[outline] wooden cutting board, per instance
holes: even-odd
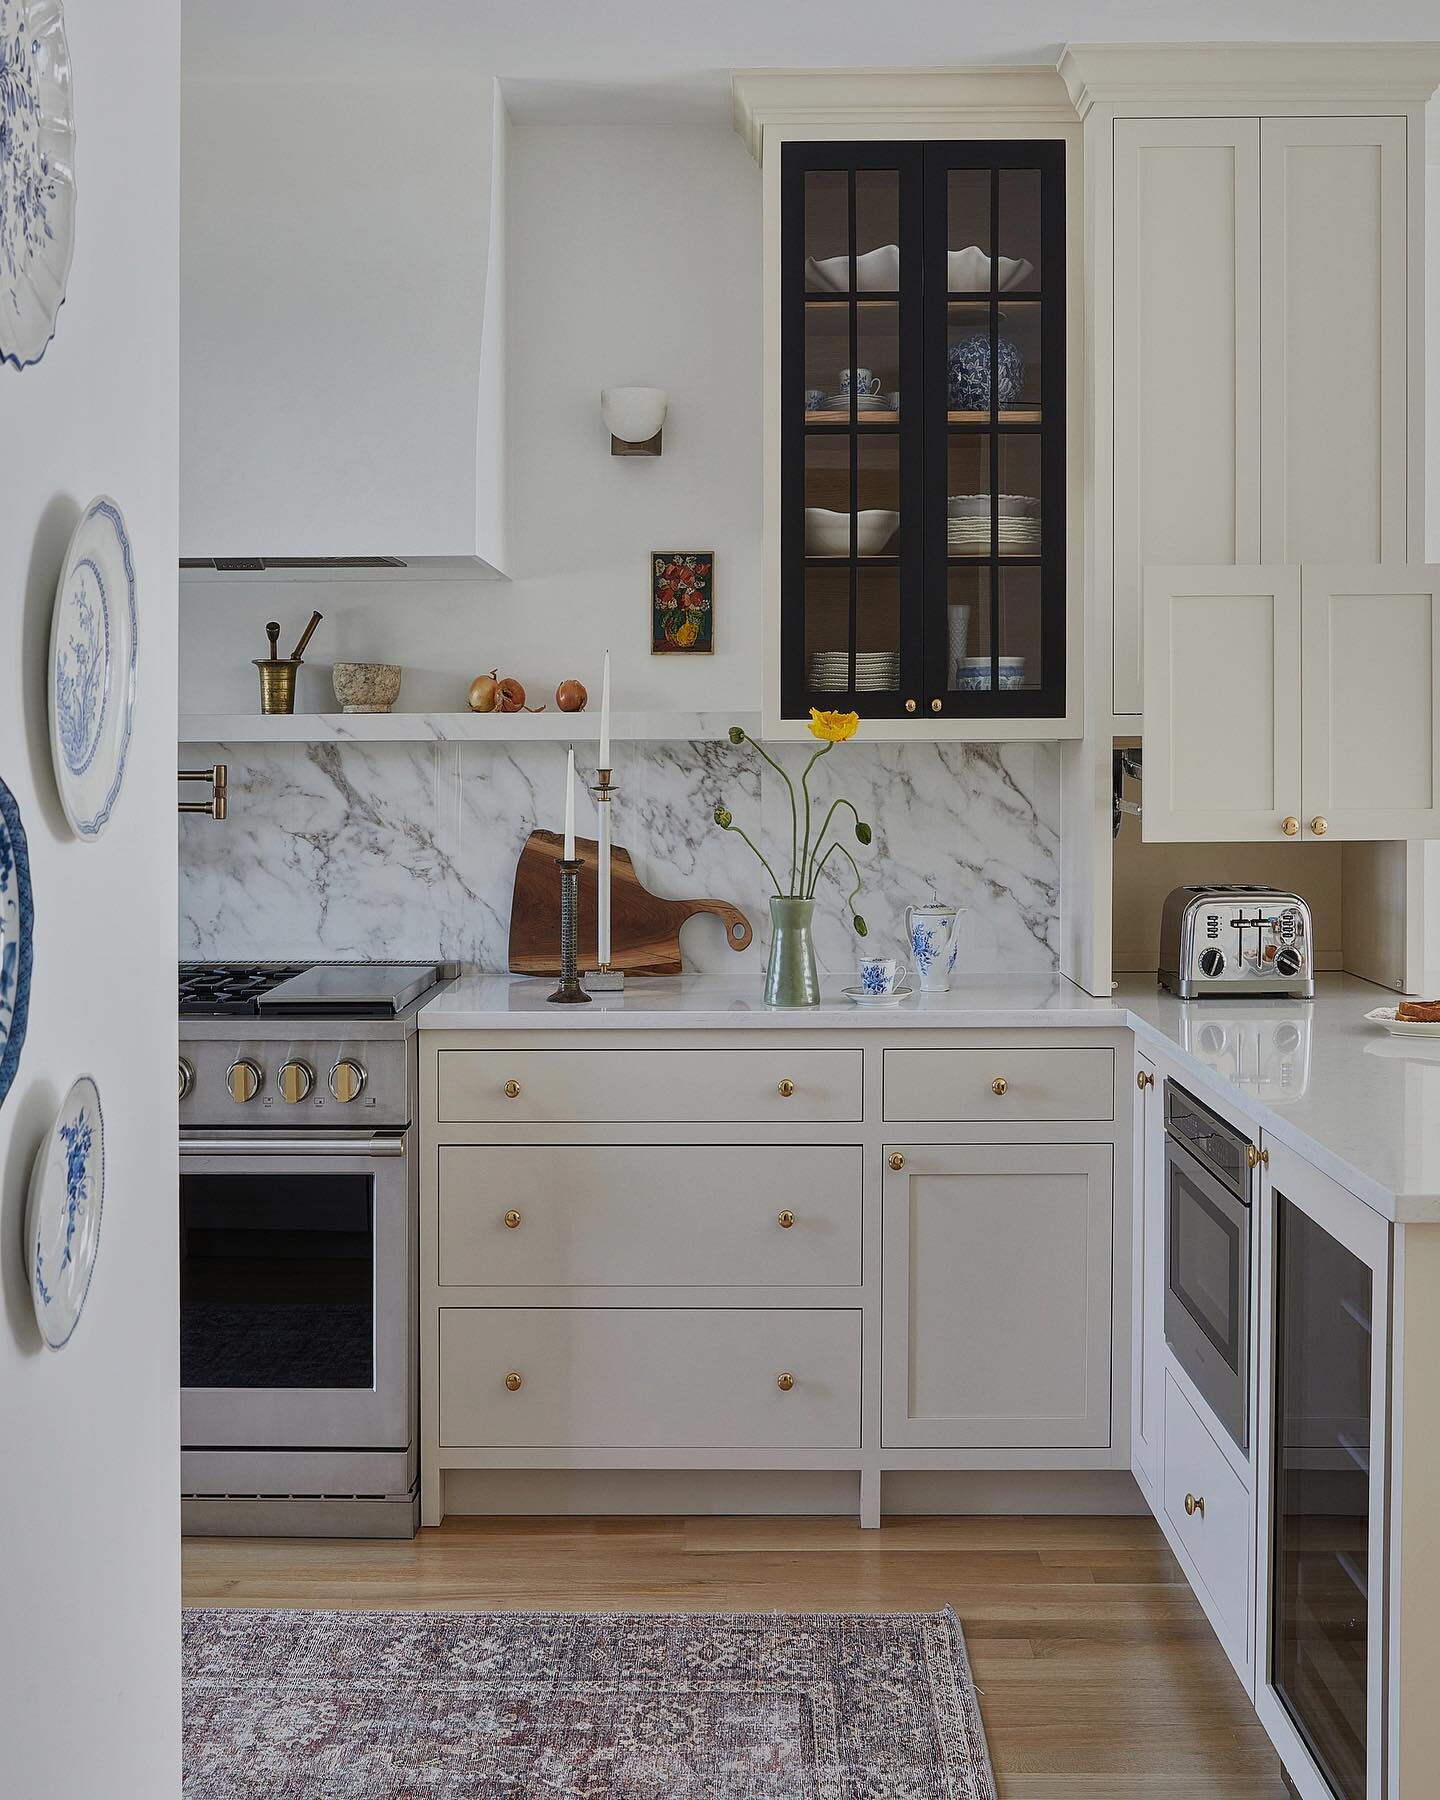
[[[685,921],[699,913],[713,913],[723,921],[729,946],[738,952],[750,944],[754,935],[748,918],[734,905],[718,899],[668,900],[652,894],[642,885],[628,851],[612,846],[611,917],[611,967],[635,974],[677,975],[683,972],[678,934]],[[560,862],[563,844],[560,834],[539,830],[531,832],[517,863],[511,913],[509,968],[512,973],[558,977],[560,965]],[[594,840],[576,838],[576,852],[585,864],[579,875],[579,961],[581,969],[594,966],[598,915],[598,846]]]

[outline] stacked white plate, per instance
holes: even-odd
[[[898,651],[857,652],[855,659],[855,692],[893,690],[899,687],[900,661]],[[848,690],[850,680],[849,659],[846,653],[838,651],[812,652],[807,665],[808,686],[817,691],[835,692]]]
[[[894,410],[888,396],[879,394],[868,395],[862,394],[856,397],[856,406],[859,413],[890,411]],[[828,395],[826,404],[829,410],[849,412],[851,397],[849,393],[837,392]]]
[[[987,554],[991,544],[991,497],[987,495],[960,495],[947,498],[947,546],[957,554]],[[1000,495],[998,502],[998,553],[1019,555],[1038,554],[1042,545],[1042,525],[1039,498],[1020,495]]]

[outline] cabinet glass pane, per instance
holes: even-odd
[[[899,551],[898,534],[901,525],[900,474],[900,444],[896,433],[878,431],[860,435],[856,446],[858,515],[857,547],[860,557],[895,556]]]
[[[855,228],[857,259],[857,287],[860,292],[897,291],[900,285],[899,260],[899,176],[896,170],[857,170],[855,174]]]
[[[1002,691],[1039,688],[1042,681],[1042,651],[1043,639],[1040,572],[1038,567],[1007,567],[999,570],[999,685]]]
[[[808,292],[846,292],[849,287],[849,179],[846,171],[812,171],[806,173],[804,183],[805,286]]]
[[[1042,227],[1041,176],[1037,169],[1007,170],[998,171],[999,247],[1001,257],[1000,288],[1005,293],[1035,291],[1041,286]]]
[[[999,306],[999,364],[1002,386],[1001,409],[1020,409],[1038,419],[1042,396],[1042,312],[1038,302],[1010,298]]]
[[[948,570],[946,619],[947,631],[946,685],[953,692],[981,692],[991,690],[992,668],[990,655],[992,572],[987,566],[967,567],[952,564]]]
[[[856,441],[847,433],[809,433],[805,446],[805,549],[807,560],[823,557],[843,560],[897,555],[900,522],[900,461],[898,437],[892,433],[862,434]],[[852,533],[851,456],[855,460],[855,507]]]
[[[830,571],[811,567],[806,570],[804,582],[805,608],[804,624],[805,686],[816,693],[847,691],[850,678],[850,614],[851,570],[847,567]]]
[[[897,421],[900,398],[900,308],[896,303],[861,300],[857,307],[857,366],[851,385],[855,388],[859,422],[871,426],[892,425]]]
[[[858,709],[863,712],[866,692],[894,694],[900,685],[901,612],[899,571],[893,567],[862,567],[857,575],[856,638],[856,692]]]
[[[949,438],[946,508],[947,556],[969,558],[990,556],[993,550],[991,475],[991,437],[986,433],[952,433]]]
[[[1364,1800],[1366,1792],[1367,1686],[1370,1495],[1372,1271],[1281,1195],[1277,1215],[1276,1373],[1274,1466],[1272,1680],[1281,1700],[1340,1800]]]
[[[807,433],[804,447],[805,465],[805,515],[804,538],[806,559],[822,556],[848,559],[852,551],[851,518],[851,481],[852,437],[847,433]]]
[[[804,403],[806,420],[813,423],[849,422],[851,407],[849,395],[842,391],[842,373],[851,363],[850,325],[852,308],[844,303],[810,301],[805,307],[804,368]]]
[[[945,400],[952,423],[989,422],[993,415],[993,392],[991,370],[991,307],[983,302],[953,302],[948,305],[946,363],[944,372]],[[1001,405],[1005,404],[1010,385],[1003,377],[1004,359],[1002,354]]]
[[[988,292],[992,283],[990,269],[992,172],[986,169],[952,169],[948,173],[947,265],[949,292]]]
[[[998,437],[999,477],[999,525],[998,554],[1003,557],[1040,557],[1042,546],[1041,440],[1038,433],[1008,432]]]

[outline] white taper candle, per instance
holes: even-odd
[[[574,816],[575,756],[573,745],[568,751],[565,802],[565,815],[563,855],[565,860],[572,862],[575,858]]]
[[[604,656],[602,686],[600,733],[598,766],[603,769],[611,769],[610,722],[611,692],[610,654],[607,648]]]

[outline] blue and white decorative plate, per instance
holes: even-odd
[[[96,840],[107,826],[125,774],[135,696],[137,640],[136,583],[131,545],[120,510],[113,500],[103,495],[90,503],[72,536],[58,587],[52,624],[49,693],[52,753],[61,802],[74,832],[83,839]]]
[[[26,1032],[32,964],[33,907],[26,837],[17,804],[7,786],[0,780],[0,1103],[4,1099],[14,1078]]]
[[[75,204],[73,116],[71,106],[71,74],[62,0],[0,0],[0,359],[21,369],[42,359],[53,333],[65,295],[73,248]]]
[[[36,1157],[30,1185],[26,1218],[26,1241],[33,1305],[46,1346],[57,1350],[68,1343],[83,1310],[98,1249],[104,1194],[104,1131],[99,1092],[91,1078],[83,1075],[74,1083]]]

